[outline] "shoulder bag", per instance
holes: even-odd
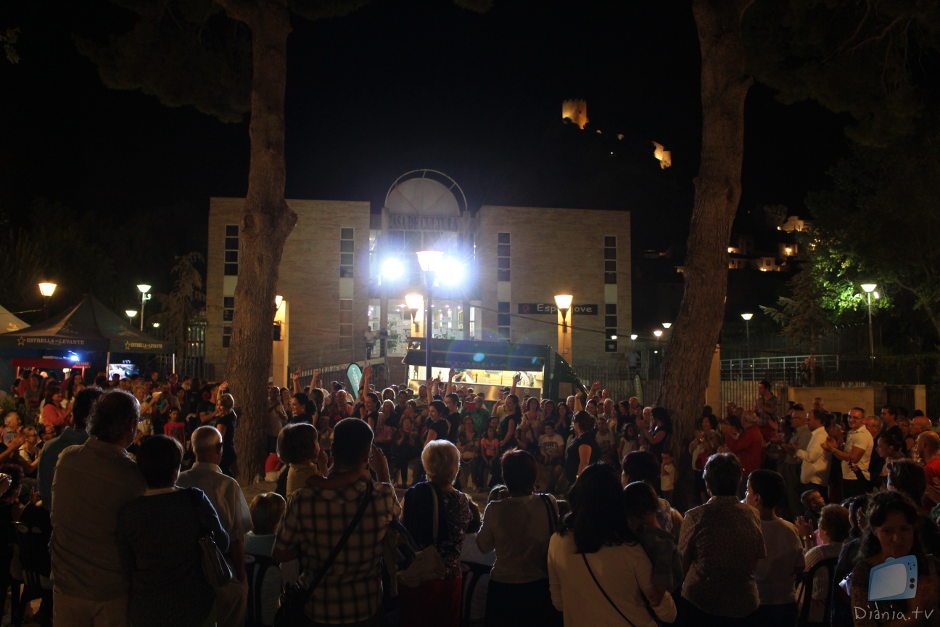
[[[208,584],[214,588],[219,588],[223,587],[235,579],[235,575],[228,561],[214,540],[213,531],[209,531],[199,538],[198,542],[200,551],[202,572]],[[197,508],[202,507],[202,492],[192,491]],[[200,512],[200,521],[203,518]]]
[[[278,606],[273,622],[273,627],[295,627],[309,622],[304,609],[307,601],[311,594],[322,581],[340,553],[344,548],[352,532],[361,520],[371,499],[374,487],[371,481],[367,483],[365,493],[353,518],[345,530],[339,541],[334,547],[308,586],[300,582],[286,585],[281,593]]]
[[[432,527],[432,544],[416,552],[412,563],[405,569],[398,572],[398,582],[411,588],[427,581],[443,579],[446,573],[446,569],[442,558],[436,546],[439,528],[439,508],[437,490],[433,485],[428,484],[431,491],[433,512]]]

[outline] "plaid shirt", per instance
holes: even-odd
[[[401,511],[394,489],[387,483],[375,483],[371,505],[367,506],[362,519],[350,535],[348,542],[308,601],[305,612],[312,621],[331,624],[351,623],[371,619],[380,609],[382,590],[379,560],[382,555],[382,544],[388,525]],[[338,489],[304,488],[290,496],[284,520],[277,537],[276,545],[279,550],[299,549],[304,582],[308,584],[335,545],[354,516],[368,484],[361,479],[345,487]]]

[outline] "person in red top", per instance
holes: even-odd
[[[741,463],[743,470],[743,477],[747,477],[753,471],[761,468],[763,464],[764,442],[759,425],[759,419],[755,411],[745,411],[742,417],[742,423],[743,429],[739,430],[732,425],[727,423],[722,424],[722,430],[724,434],[726,448],[737,456]]]
[[[41,420],[44,425],[51,425],[57,429],[64,428],[67,412],[62,406],[63,395],[59,387],[48,387],[48,390],[42,412]]]
[[[925,431],[920,434],[917,439],[916,444],[918,452],[924,465],[927,486],[932,486],[935,482],[940,483],[940,435],[932,431]],[[934,500],[928,498],[930,507],[935,504]]]
[[[185,448],[187,438],[185,431],[186,423],[181,419],[179,410],[174,408],[170,410],[169,415],[168,422],[164,424],[163,431],[165,435],[175,438]]]

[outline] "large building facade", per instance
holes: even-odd
[[[284,299],[277,309],[274,349],[275,381],[281,380],[287,368],[318,368],[384,356],[393,373],[407,350],[409,337],[425,335],[424,312],[408,310],[405,294],[426,292],[425,278],[414,253],[433,248],[446,254],[431,284],[432,333],[435,338],[471,339],[557,346],[558,330],[554,294],[574,295],[569,321],[574,362],[624,359],[624,336],[632,332],[630,214],[624,211],[531,207],[483,206],[471,213],[457,184],[441,172],[422,170],[404,174],[393,184],[380,211],[373,212],[368,202],[304,200],[287,200],[299,218],[285,245],[276,292]],[[227,356],[239,266],[239,225],[244,206],[243,198],[211,198],[209,213],[206,358],[212,372],[222,374]]]

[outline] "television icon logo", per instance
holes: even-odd
[[[913,554],[899,558],[889,558],[883,563],[872,568],[869,575],[868,597],[869,601],[884,601],[910,599],[916,597],[918,575],[917,574],[917,558]]]

